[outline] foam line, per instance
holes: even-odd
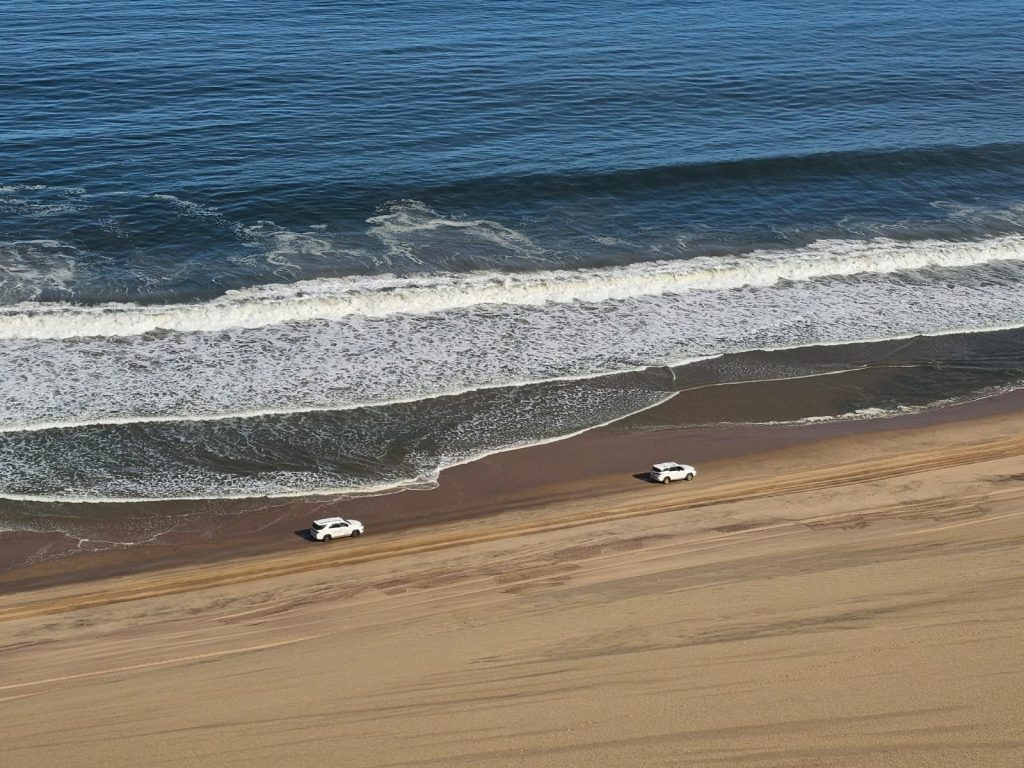
[[[344,497],[386,495],[403,491],[434,487],[443,471],[501,453],[562,441],[608,425],[653,408],[671,400],[678,393],[672,392],[645,406],[604,421],[568,433],[540,439],[519,442],[448,459],[425,475],[396,482],[358,486],[324,488],[292,489],[269,493],[229,493],[156,497],[93,497],[83,494],[51,495],[6,493],[0,492],[0,499],[40,503],[96,503],[109,504],[132,503],[151,503],[175,501],[238,500],[254,498],[294,498],[331,496]]]
[[[337,321],[351,316],[382,317],[439,313],[482,305],[542,305],[551,303],[600,302],[701,291],[719,291],[866,274],[887,274],[931,268],[957,268],[999,261],[1024,259],[1024,236],[1012,235],[975,242],[926,241],[900,242],[889,239],[822,241],[794,251],[758,251],[742,256],[642,263],[613,268],[507,273],[487,271],[461,274],[449,273],[401,277],[390,275],[321,279],[285,285],[274,284],[233,291],[203,303],[148,306],[127,303],[84,307],[71,304],[22,304],[0,309],[0,339],[52,339],[135,336],[161,330],[189,333],[214,333],[237,328],[253,328],[320,321]]]
[[[18,432],[35,432],[98,426],[130,425],[155,423],[205,422],[324,413],[391,406],[457,396],[489,390],[509,388],[513,389],[562,382],[575,382],[643,371],[652,366],[639,366],[614,371],[499,383],[450,390],[422,396],[322,406],[274,408],[195,414],[110,417],[90,419],[77,419],[19,424],[0,424],[0,434]],[[715,356],[681,360],[672,366],[676,367],[711,359]]]

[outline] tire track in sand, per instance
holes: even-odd
[[[0,610],[0,622],[246,582],[305,571],[373,561],[421,553],[628,518],[792,494],[885,479],[968,464],[1024,456],[1024,437],[921,450],[901,456],[873,459],[725,483],[715,487],[696,490],[684,498],[674,494],[655,497],[648,493],[632,491],[588,500],[592,504],[574,504],[585,508],[512,523],[501,523],[500,515],[481,523],[466,524],[453,531],[391,534],[374,539],[374,550],[346,548],[322,549],[207,565],[198,565],[88,583],[74,587],[14,595]],[[515,510],[516,516],[549,509],[548,504],[534,504]],[[738,531],[718,536],[737,536],[751,531]]]

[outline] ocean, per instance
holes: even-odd
[[[625,418],[712,384],[858,374],[826,408],[766,402],[753,412],[693,414],[695,423],[880,417],[1020,388],[1024,379],[1024,44],[1022,2],[864,2],[833,6],[802,1],[618,2],[487,1],[205,2],[8,0],[0,10],[0,383],[0,530],[73,530],[83,505],[135,527],[151,501],[358,495],[432,486],[442,469],[496,452],[557,439]]]

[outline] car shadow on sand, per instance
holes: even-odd
[[[649,472],[639,473],[633,474],[633,477],[638,480],[650,484],[661,484],[651,478]]]

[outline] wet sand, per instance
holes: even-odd
[[[808,379],[706,387],[688,391],[660,406],[566,440],[498,454],[444,471],[437,487],[373,497],[351,498],[328,496],[299,498],[77,505],[65,509],[43,504],[36,514],[52,521],[82,517],[84,524],[66,526],[83,532],[0,532],[0,594],[107,577],[286,553],[309,553],[311,544],[306,534],[311,519],[337,514],[362,520],[373,536],[486,518],[526,506],[541,518],[560,500],[601,499],[609,495],[635,492],[650,463],[671,459],[700,464],[703,479],[709,475],[719,481],[740,478],[761,464],[760,455],[847,436],[888,434],[1024,410],[1024,390],[952,407],[892,418],[796,424],[692,425],[700,419],[732,421],[755,418],[789,420],[842,411],[848,391],[867,386],[883,386],[890,372],[871,370]]]
[[[452,470],[436,490],[357,502],[365,518],[378,513],[372,535],[320,547],[299,538],[289,513],[263,531],[275,545],[215,542],[164,549],[163,562],[132,560],[142,548],[80,558],[79,581],[54,565],[15,569],[0,584],[0,692],[5,760],[15,765],[374,766],[444,765],[1021,766],[1024,756],[1024,419],[1018,395],[896,420],[809,427],[634,431],[628,424]],[[697,481],[662,487],[632,476],[658,458],[690,459],[698,449],[705,458]],[[672,406],[649,419],[673,419]]]

